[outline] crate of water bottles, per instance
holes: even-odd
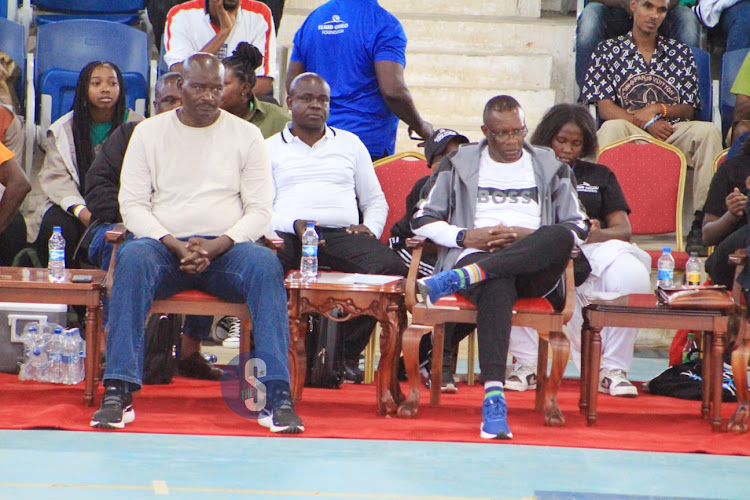
[[[33,322],[27,324],[24,328],[21,338],[24,344],[24,360],[20,367],[19,380],[33,380],[43,382],[60,383],[70,385],[76,384],[84,379],[85,375],[84,365],[85,353],[85,345],[78,328],[66,328],[54,323],[41,323]]]

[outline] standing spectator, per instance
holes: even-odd
[[[712,175],[713,160],[722,149],[721,133],[712,123],[692,120],[701,106],[696,65],[689,47],[676,41],[659,35],[658,29],[667,15],[668,0],[630,0],[634,13],[632,31],[625,35],[600,43],[592,57],[592,63],[586,75],[581,97],[582,102],[597,104],[600,118],[604,121],[598,133],[599,144],[606,145],[633,135],[647,133],[680,149],[694,170],[692,191],[695,216],[687,241],[686,250],[706,256],[708,250],[701,240],[702,212]]]
[[[281,131],[290,120],[289,113],[276,104],[258,100],[253,91],[256,81],[256,69],[262,65],[263,59],[262,55],[256,47],[246,42],[241,42],[230,57],[226,58],[222,61],[225,67],[224,86],[221,108],[259,127],[264,138],[268,138]]]
[[[34,214],[33,227],[39,228],[35,244],[36,251],[43,266],[48,263],[48,241],[55,226],[61,226],[67,249],[65,259],[66,267],[73,268],[73,252],[90,221],[91,215],[84,199],[86,174],[104,140],[121,124],[128,121],[139,121],[144,118],[127,108],[121,71],[113,63],[97,61],[84,66],[79,76],[73,103],[73,110],[59,118],[49,127],[45,142],[46,154],[39,176],[39,182],[46,198]]]
[[[191,0],[174,7],[168,12],[165,30],[165,50],[164,59],[171,71],[181,71],[183,61],[189,56],[198,52],[213,54],[222,59],[232,54],[240,42],[245,41],[257,47],[263,55],[264,63],[257,71],[257,82],[253,90],[255,95],[263,96],[273,92],[273,80],[279,76],[276,59],[276,36],[270,9],[265,4],[252,0]]]
[[[287,90],[292,81],[302,72],[315,72],[331,85],[330,125],[354,133],[363,141],[373,160],[394,154],[398,121],[402,120],[424,140],[432,134],[432,125],[422,119],[416,108],[404,79],[406,37],[400,22],[378,4],[377,0],[331,0],[312,12],[296,34],[286,82]]]
[[[599,44],[605,40],[626,34],[633,26],[633,8],[630,0],[591,0],[581,13],[577,21],[575,77],[579,89],[583,86],[586,71],[591,62],[591,56]],[[669,0],[667,16],[659,29],[659,33],[666,38],[674,39],[688,46],[699,46],[699,26],[697,20],[689,8],[678,4],[678,0]]]

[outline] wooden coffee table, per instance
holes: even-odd
[[[100,270],[82,269],[67,269],[65,281],[57,283],[50,282],[47,269],[11,267],[0,267],[0,302],[44,303],[87,306],[86,332],[86,349],[84,403],[89,406],[93,406],[95,385],[98,367],[96,361],[100,346],[103,310],[101,301],[105,290],[105,281],[106,273]],[[73,275],[88,275],[93,277],[90,283],[71,283]]]
[[[719,431],[721,427],[722,377],[722,356],[724,349],[724,336],[727,330],[731,308],[720,310],[690,309],[677,309],[658,304],[656,296],[652,294],[632,294],[608,301],[592,299],[583,311],[584,323],[582,331],[581,384],[580,410],[587,418],[588,425],[593,426],[597,419],[596,411],[599,377],[601,346],[601,328],[608,326],[643,328],[670,329],[674,330],[685,329],[704,331],[704,347],[701,413],[704,419],[710,417],[710,422],[714,431]]]
[[[292,279],[286,281],[290,327],[290,366],[293,396],[295,400],[301,399],[306,373],[306,358],[305,339],[307,332],[307,322],[302,318],[305,313],[317,313],[339,322],[361,315],[370,315],[378,320],[382,328],[380,339],[380,359],[376,376],[377,411],[381,415],[395,415],[398,405],[405,398],[398,383],[395,355],[401,352],[401,336],[406,325],[403,278],[395,276],[363,275],[333,272],[320,272],[317,282],[307,283]],[[332,315],[337,307],[344,315],[340,317]]]

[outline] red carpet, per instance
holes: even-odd
[[[686,401],[642,394],[637,399],[623,399],[599,395],[599,421],[593,429],[586,426],[584,417],[578,412],[579,385],[577,380],[565,380],[560,395],[560,405],[568,420],[564,428],[544,427],[542,414],[533,412],[533,392],[507,393],[509,422],[515,438],[509,442],[479,439],[480,408],[483,389],[479,385],[472,387],[460,384],[458,394],[444,395],[438,408],[429,407],[427,390],[423,391],[419,418],[411,420],[378,417],[375,412],[374,385],[345,385],[341,390],[305,389],[304,400],[296,406],[307,427],[303,437],[475,442],[491,445],[503,443],[669,452],[696,452],[730,455],[750,455],[750,434],[712,433],[708,422],[699,417],[699,401]],[[255,422],[239,417],[229,410],[222,400],[219,383],[176,378],[171,385],[146,387],[135,399],[136,421],[126,427],[128,432],[252,436],[269,436],[268,431]],[[15,375],[1,374],[0,379],[0,428],[11,429],[50,428],[104,432],[90,428],[88,423],[101,398],[101,387],[94,409],[82,405],[82,384],[73,387],[31,382],[20,382]],[[736,410],[736,403],[723,403],[722,408],[724,421]]]

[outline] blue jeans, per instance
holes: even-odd
[[[741,49],[750,47],[750,0],[744,0],[723,11],[720,17],[718,27],[726,37],[726,51]]]
[[[599,3],[589,3],[583,10],[577,21],[575,79],[580,89],[583,85],[586,71],[591,61],[591,57],[599,43],[605,40],[626,34],[633,29],[633,19],[626,10],[618,8],[611,8]],[[658,32],[665,37],[672,38],[689,46],[699,46],[700,23],[690,8],[683,6],[678,6],[668,12]]]
[[[133,239],[118,249],[114,283],[110,296],[109,330],[106,349],[107,366],[104,379],[126,381],[133,386],[141,387],[143,370],[145,322],[153,300],[170,297],[180,291],[191,289],[199,289],[230,302],[247,304],[252,320],[256,350],[274,358],[276,362],[268,363],[267,381],[277,380],[289,384],[288,356],[289,330],[286,292],[283,283],[284,277],[279,259],[270,250],[250,242],[236,244],[228,251],[214,260],[204,272],[193,276],[179,270],[179,261],[161,242],[148,238]]]
[[[109,268],[113,244],[106,242],[106,232],[114,228],[117,224],[102,224],[91,229],[91,240],[89,246],[88,253],[89,261],[102,270],[106,272]],[[201,340],[209,339],[210,330],[213,320],[212,316],[198,316],[190,315],[185,318],[183,329],[183,333],[192,339]],[[106,325],[108,321],[109,305],[109,300],[105,293],[102,301],[103,305],[103,325]],[[133,238],[132,233],[127,232],[125,242],[130,242]]]

